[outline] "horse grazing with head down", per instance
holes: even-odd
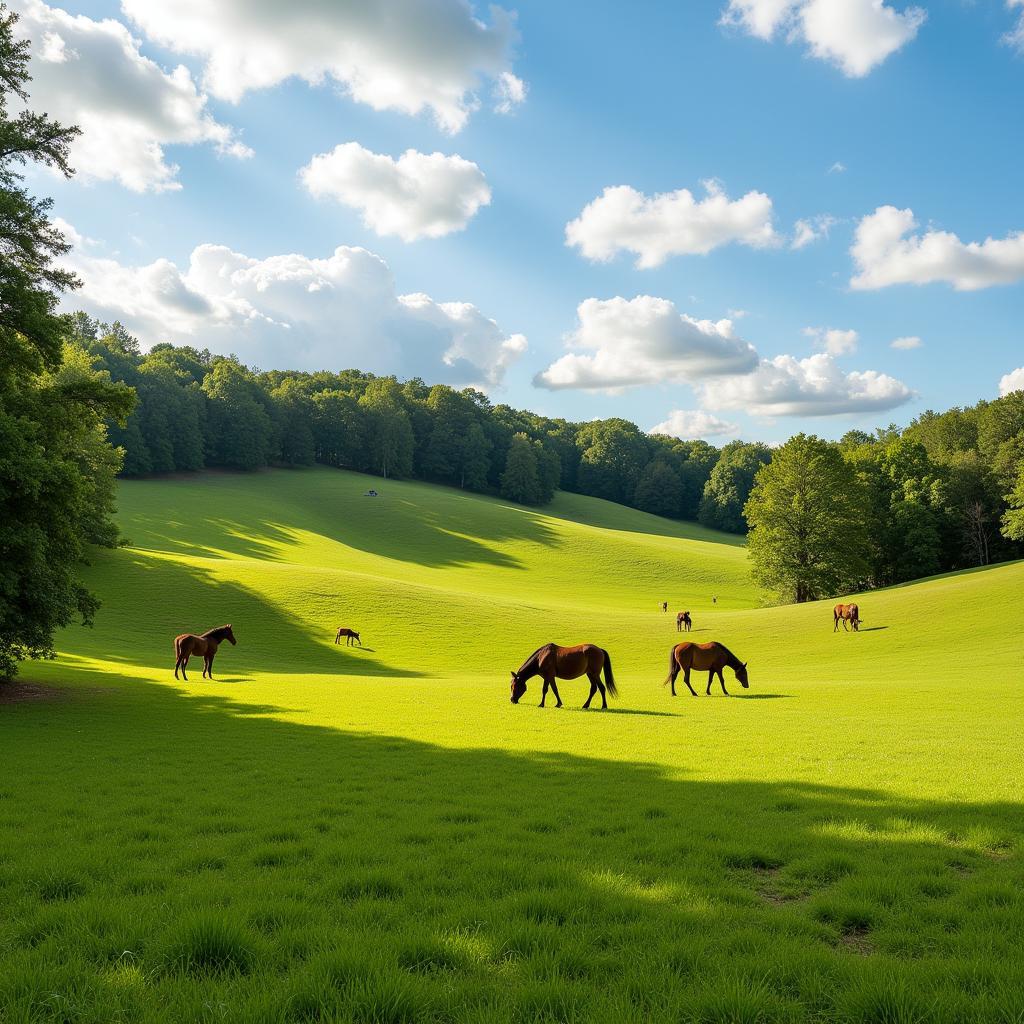
[[[860,620],[859,615],[859,609],[856,603],[838,604],[834,606],[834,632],[838,630],[839,624],[842,620],[844,631],[847,631],[847,621],[849,621],[854,631],[859,631]]]
[[[337,632],[335,644],[339,644],[342,637],[346,637],[346,646],[350,646],[355,642],[362,646],[359,633],[349,628],[344,627],[340,627]]]
[[[234,646],[237,642],[232,631],[232,626],[228,624],[208,631],[200,635],[190,634],[183,634],[176,637],[174,643],[176,659],[174,675],[178,679],[178,670],[181,669],[182,677],[187,681],[186,668],[189,659],[193,654],[204,658],[203,676],[212,679],[212,662],[221,642],[226,639]]]
[[[675,684],[678,674],[682,670],[684,682],[693,696],[697,695],[690,683],[690,669],[709,672],[706,694],[709,695],[714,678],[717,673],[723,693],[729,696],[724,684],[723,667],[730,667],[743,688],[748,688],[749,684],[746,663],[740,661],[723,644],[714,641],[706,643],[683,642],[674,646],[670,654],[670,672],[663,685],[671,685],[672,696],[676,695]]]
[[[692,627],[692,621],[689,611],[679,611],[676,620],[677,631],[690,631]]]
[[[555,697],[559,708],[563,705],[554,679],[574,679],[586,674],[591,682],[591,691],[583,707],[588,709],[595,694],[600,691],[603,709],[607,709],[606,690],[613,696],[618,696],[609,655],[607,651],[592,644],[564,647],[549,642],[531,654],[517,671],[512,671],[511,702],[516,705],[527,689],[526,681],[539,674],[544,680],[540,707],[544,707],[549,686]],[[605,682],[600,681],[603,668]]]

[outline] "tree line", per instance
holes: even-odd
[[[719,450],[706,442],[648,435],[633,423],[615,418],[579,424],[493,403],[480,391],[379,376],[356,370],[336,372],[255,371],[233,358],[190,347],[159,343],[145,353],[121,324],[105,325],[80,312],[70,318],[68,341],[101,373],[135,391],[137,404],[125,423],[109,422],[110,441],[124,452],[123,476],[139,476],[217,467],[251,470],[269,466],[329,465],[394,478],[420,479],[499,496],[527,505],[545,505],[559,488],[603,498],[666,517],[694,520],[714,528],[742,534],[747,529],[742,510],[758,469],[772,457],[769,446],[736,441]]]

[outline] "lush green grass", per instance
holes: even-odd
[[[377,481],[341,472],[316,471],[124,484],[122,524],[134,547],[98,554],[90,577],[106,602],[94,630],[68,630],[58,662],[27,668],[26,679],[60,687],[64,699],[0,705],[0,1021],[879,1021],[1024,1021],[1024,892],[1020,725],[1024,706],[1019,609],[1024,563],[952,576],[861,597],[864,631],[833,636],[830,607],[761,608],[736,540],[568,494],[542,514],[438,488],[387,483],[376,501],[361,494]],[[565,708],[539,710],[536,680],[520,707],[508,703],[508,670],[545,641],[599,643],[611,651],[621,695],[610,713],[579,711],[587,687],[564,682]],[[750,664],[751,690],[673,700],[661,685],[676,632],[660,601],[694,613],[694,640],[721,639]],[[215,681],[173,682],[172,636],[232,621],[240,643],[219,653]],[[333,646],[337,625],[361,629],[365,650]]]

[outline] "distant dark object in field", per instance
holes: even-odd
[[[854,631],[859,631],[860,620],[859,615],[859,609],[857,604],[852,603],[850,604],[837,604],[834,608],[834,632],[838,630],[839,622],[842,620],[844,631],[847,631],[847,620],[851,623]]]
[[[684,673],[683,680],[693,696],[697,696],[689,680],[691,669],[709,672],[706,694],[710,695],[711,686],[717,673],[723,693],[728,696],[724,683],[723,668],[727,666],[733,669],[737,679],[743,688],[749,687],[746,663],[740,661],[723,644],[713,641],[706,643],[683,642],[674,646],[670,654],[670,672],[663,685],[671,684],[672,696],[676,696],[675,681],[681,669]]]
[[[668,602],[664,600],[661,604],[661,610],[666,613],[667,613],[668,607]]]
[[[689,632],[692,627],[692,620],[689,611],[681,611],[677,613],[676,621],[677,631],[684,631]]]
[[[340,627],[337,632],[335,643],[339,644],[343,636],[346,637],[346,646],[350,646],[355,642],[362,646],[359,633],[346,627]]]
[[[555,679],[574,679],[586,674],[591,682],[591,691],[583,707],[588,709],[595,694],[600,691],[603,709],[607,709],[606,690],[613,696],[618,696],[609,655],[607,651],[595,645],[585,644],[572,647],[564,647],[551,643],[541,647],[527,658],[518,671],[512,671],[511,702],[516,705],[527,689],[526,681],[536,675],[542,676],[544,680],[540,707],[544,707],[548,688],[552,690],[557,702],[557,708],[562,706]],[[600,681],[603,667],[605,682]]]
[[[193,654],[204,658],[203,676],[212,679],[212,662],[221,642],[226,639],[234,646],[237,642],[232,631],[232,626],[228,624],[208,631],[200,635],[190,634],[181,634],[175,638],[174,645],[176,659],[174,675],[177,679],[179,667],[183,678],[187,682],[186,668],[189,659]]]
[[[376,497],[379,496],[377,491],[375,489],[371,489],[364,493],[364,496]]]

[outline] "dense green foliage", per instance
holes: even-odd
[[[1024,970],[1019,953],[1024,897],[1018,610],[1024,563],[977,570],[859,596],[869,628],[833,635],[829,604],[760,608],[739,539],[563,491],[540,511],[454,489],[316,468],[301,473],[203,474],[119,484],[120,527],[137,546],[98,551],[87,580],[105,599],[95,627],[59,636],[60,659],[32,667],[39,700],[0,705],[0,1021],[26,1022],[373,1022],[511,1024],[680,1022],[1008,1024],[1024,1012]],[[586,681],[561,683],[565,709],[539,709],[536,680],[519,706],[508,703],[508,668],[550,639],[597,642],[610,649],[621,696],[607,712],[580,712]],[[671,697],[662,684],[676,628],[658,600],[693,612],[696,639],[719,639],[750,664],[751,686],[731,696]],[[219,652],[212,684],[194,666],[187,683],[173,681],[171,636],[230,620],[240,642]],[[335,628],[361,628],[364,649],[333,646]]]
[[[77,133],[27,109],[12,117],[8,104],[28,101],[28,46],[15,38],[16,17],[0,5],[0,680],[14,674],[18,660],[50,656],[55,628],[67,625],[76,614],[88,622],[99,603],[79,579],[79,567],[89,544],[113,544],[117,536],[110,517],[120,456],[109,445],[103,420],[126,417],[135,400],[131,389],[96,371],[82,349],[64,347],[65,323],[56,312],[60,292],[77,285],[73,276],[53,264],[69,247],[48,219],[50,204],[27,193],[20,170],[27,163],[43,164],[69,176],[68,145]]]
[[[844,460],[838,446],[800,433],[775,452],[771,462],[759,472],[744,512],[750,525],[748,547],[754,578],[769,589],[783,594],[799,603],[852,590],[866,576],[868,539],[864,492],[851,465]]]

